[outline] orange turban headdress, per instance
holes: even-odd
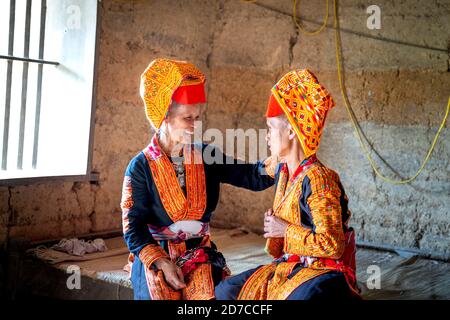
[[[205,75],[192,64],[184,61],[180,61],[165,59],[157,59],[152,61],[141,76],[140,94],[145,106],[146,116],[155,128],[159,129],[169,109],[171,102],[175,101],[182,104],[189,104],[202,103],[206,102],[204,87],[205,79]]]
[[[298,137],[306,158],[317,152],[327,113],[336,104],[329,93],[318,81],[314,74],[306,69],[289,72],[283,76],[272,89],[272,93],[267,107],[266,117],[274,117],[285,114],[288,120]]]

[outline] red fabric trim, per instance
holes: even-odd
[[[206,101],[204,86],[201,82],[200,84],[181,86],[176,89],[172,96],[172,100],[176,101],[177,103],[189,105],[190,104],[205,103]]]
[[[284,114],[284,113],[278,102],[272,93],[271,96],[270,96],[267,108],[266,115],[267,118],[276,117],[281,115]]]
[[[318,160],[315,154],[311,156],[310,156],[305,163],[301,164],[296,170],[290,179],[291,182],[303,171],[305,167],[310,165],[318,161]]]
[[[315,257],[316,261],[320,261],[323,267],[338,271],[343,273],[349,285],[354,292],[358,294],[357,290],[356,267],[355,257],[356,255],[356,248],[355,235],[354,231],[348,231],[345,233],[345,237],[346,247],[344,253],[340,259],[335,259],[319,257]],[[288,258],[287,262],[296,262],[301,261],[300,256],[296,255],[292,255]]]

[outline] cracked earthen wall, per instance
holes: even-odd
[[[339,172],[350,199],[350,208],[353,214],[351,225],[356,229],[359,240],[450,253],[449,220],[450,166],[449,161],[450,145],[447,125],[425,170],[413,183],[401,186],[390,185],[377,178],[361,151],[348,118],[339,89],[335,58],[334,30],[329,28],[313,38],[299,33],[293,25],[291,1],[260,0],[257,5],[234,0],[144,1],[103,0],[100,7],[101,25],[99,44],[98,85],[95,124],[93,169],[101,174],[99,184],[58,182],[1,188],[1,218],[0,241],[10,237],[25,236],[37,240],[121,228],[120,202],[123,173],[129,160],[149,142],[150,130],[139,95],[139,76],[151,60],[157,57],[168,57],[192,61],[207,75],[208,102],[203,128],[265,128],[263,115],[271,86],[286,72],[293,68],[310,68],[334,96],[337,106],[330,112],[319,155],[323,162]],[[340,0],[340,25],[353,33],[342,32],[345,79],[350,101],[365,133],[377,151],[397,172],[406,177],[416,172],[430,144],[445,110],[450,84],[449,60],[450,26],[450,0],[414,1],[387,1]],[[220,226],[245,226],[256,231],[262,231],[262,213],[271,206],[273,188],[259,194],[224,186],[213,222]],[[313,21],[322,21],[325,1],[302,1],[300,14]],[[368,30],[366,8],[372,4],[380,5],[382,19],[381,30]],[[412,45],[372,39],[354,33],[403,41]],[[306,29],[318,26],[306,23]],[[391,173],[383,167],[383,173]],[[332,21],[331,7],[329,25]]]

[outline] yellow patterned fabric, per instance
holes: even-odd
[[[284,238],[269,238],[266,245],[266,251],[276,259],[286,254],[300,255],[309,263],[292,277],[288,278],[293,269],[300,262],[291,262],[287,261],[269,264],[260,268],[246,281],[239,294],[238,299],[247,300],[284,300],[298,287],[304,283],[333,269],[323,264],[320,258],[339,259],[345,250],[345,238],[342,223],[341,207],[340,202],[341,191],[339,187],[339,176],[333,171],[325,167],[318,161],[310,165],[306,166],[292,185],[290,184],[287,171],[280,171],[274,203],[274,215],[288,222],[289,224]],[[316,227],[315,232],[302,226],[299,202],[302,191],[303,179],[308,176],[311,186],[311,194],[307,200],[310,207],[313,222]]]
[[[284,195],[283,203],[274,206],[274,215],[290,223],[288,227],[284,238],[276,238],[274,243],[267,242],[266,251],[276,258],[285,253],[307,256],[321,257],[335,259],[339,259],[345,248],[345,238],[343,230],[340,201],[341,191],[339,187],[339,177],[334,171],[321,165],[314,165],[304,171],[304,176],[309,177],[311,188],[311,193],[307,201],[311,211],[313,222],[316,227],[315,232],[302,226],[301,223],[301,215],[298,201],[302,191],[302,182],[304,178],[298,180],[286,196],[285,193],[287,182],[287,178],[285,173],[281,171],[277,189],[275,203],[280,202]]]
[[[323,166],[315,166],[306,173],[310,181],[311,189],[311,196],[308,197],[307,201],[311,210],[313,223],[316,227],[315,232],[302,226],[298,221],[290,224],[286,231],[283,251],[287,253],[305,256],[309,256],[338,259],[342,256],[345,248],[345,238],[343,230],[340,200],[341,192],[339,185],[339,176],[333,171]],[[285,215],[283,219],[288,218]]]
[[[272,89],[272,93],[283,110],[299,139],[306,158],[317,152],[321,136],[327,113],[335,104],[330,94],[318,81],[314,74],[306,69],[289,72],[279,80],[277,84]]]
[[[166,115],[171,103],[172,96],[176,89],[181,86],[197,85],[205,82],[205,75],[192,64],[184,61],[180,61],[165,59],[157,59],[152,61],[141,76],[140,94],[144,102],[146,115],[148,119],[155,128],[159,129]]]
[[[146,158],[162,203],[167,213],[173,222],[184,220],[200,220],[204,213],[206,208],[206,181],[201,147],[188,145],[183,146],[183,153],[185,161],[186,179],[186,190],[187,196],[185,196],[177,178],[171,162],[167,156],[161,151],[155,134],[150,144],[142,151]]]
[[[276,270],[277,266],[274,262],[270,264],[266,265],[259,268],[250,276],[244,284],[240,291],[238,295],[237,300],[266,300],[268,296],[268,286],[269,280],[272,276]]]

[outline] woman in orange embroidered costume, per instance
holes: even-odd
[[[275,174],[276,192],[273,207],[264,214],[264,226],[266,241],[266,250],[274,259],[272,263],[252,269],[224,280],[216,288],[216,299],[279,300],[291,299],[295,300],[312,299],[347,299],[358,298],[355,273],[355,247],[353,230],[347,226],[351,214],[348,208],[348,200],[337,173],[326,167],[317,159],[316,155],[327,113],[334,105],[332,97],[309,70],[296,70],[288,73],[273,87],[266,114],[269,130],[267,139],[272,155],[279,163]]]
[[[273,185],[273,176],[268,175],[264,162],[252,164],[239,163],[235,160],[224,155],[219,149],[207,144],[192,144],[191,139],[195,126],[201,115],[201,106],[206,101],[204,89],[205,76],[193,65],[186,62],[163,59],[155,59],[147,68],[141,78],[141,93],[147,117],[156,132],[149,144],[130,161],[125,173],[121,205],[124,237],[130,251],[130,259],[131,279],[134,291],[135,299],[214,299],[214,287],[228,272],[224,258],[210,239],[209,222],[218,202],[220,183],[226,183],[256,191],[263,190]],[[218,161],[205,161],[204,155],[208,155]]]

